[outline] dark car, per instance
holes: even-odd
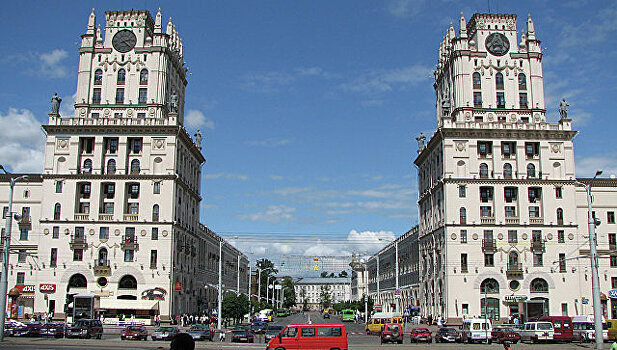
[[[328,312],[324,312],[326,313],[323,313],[323,318],[326,319],[330,319],[330,314]]]
[[[499,343],[503,343],[504,341],[508,341],[515,344],[521,340],[521,336],[514,328],[501,326],[497,326],[493,328],[491,335],[492,335],[492,340]]]
[[[153,341],[160,340],[170,340],[176,335],[180,333],[180,331],[178,327],[160,327],[152,333],[151,337]]]
[[[396,342],[399,344],[403,344],[403,325],[396,323],[390,323],[385,325],[383,331],[380,333],[381,343]]]
[[[231,330],[232,336],[231,342],[242,342],[253,343],[254,341],[254,337],[252,333],[248,330],[247,329],[243,330]]]
[[[413,328],[410,335],[410,340],[412,343],[423,342],[431,343],[432,342],[432,338],[431,333],[427,328]]]
[[[254,334],[264,334],[267,326],[267,323],[261,322],[257,322],[252,325],[251,326],[251,332]]]
[[[187,332],[188,334],[192,336],[194,340],[207,340],[212,341],[214,337],[215,333],[214,329],[212,329],[206,326],[200,325],[193,325]]]
[[[67,329],[66,336],[68,338],[83,338],[87,339],[94,338],[101,339],[103,332],[103,328],[102,324],[100,320],[88,319],[81,319],[76,321]]]
[[[121,340],[147,340],[148,336],[148,332],[145,327],[141,326],[129,326],[124,329],[121,333]]]
[[[265,333],[264,337],[265,343],[267,343],[272,339],[276,337],[283,329],[284,327],[280,325],[268,325],[265,331]]]
[[[442,342],[449,342],[451,343],[456,342],[460,342],[461,340],[460,334],[458,332],[455,328],[448,328],[444,327],[439,329],[437,333],[435,335],[435,342],[437,343]]]
[[[13,331],[13,336],[20,337],[37,337],[41,336],[41,324],[35,323],[29,323],[22,326],[15,327]]]
[[[61,338],[65,336],[66,328],[64,324],[60,323],[49,323],[41,326],[41,336],[53,337],[57,338]]]

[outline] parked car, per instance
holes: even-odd
[[[464,319],[461,330],[462,342],[472,343],[475,342],[485,342],[492,343],[492,324],[490,319],[476,318]]]
[[[595,330],[594,315],[585,315],[583,316],[575,316],[572,318],[573,328],[573,340],[577,341],[586,342],[591,342],[595,341]],[[602,320],[603,332],[603,339],[605,342],[608,341],[608,326],[603,316]]]
[[[267,326],[269,324],[262,322],[256,322],[251,325],[251,331],[255,334],[264,334]]]
[[[449,342],[447,343],[460,342],[461,338],[459,332],[454,328],[441,327],[435,335],[435,342],[438,343],[443,342],[441,343]]]
[[[424,342],[431,343],[432,341],[432,336],[430,331],[426,328],[415,328],[411,330],[410,339],[411,343]]]
[[[536,322],[529,322],[525,323],[524,328],[520,333],[521,337],[521,342],[528,341],[532,343],[536,343],[540,341],[548,342],[554,340],[554,332],[553,323],[546,321],[540,321]]]
[[[165,327],[161,327],[156,330],[152,333],[151,337],[153,341],[160,340],[170,340],[176,335],[180,333],[180,331],[178,327],[172,326],[167,326]]]
[[[121,333],[121,340],[147,340],[148,336],[148,332],[145,327],[141,326],[129,326],[124,329]]]
[[[254,337],[252,333],[247,329],[243,329],[245,330],[232,330],[232,335],[231,342],[242,342],[253,343],[254,341]]]
[[[188,334],[192,336],[194,340],[206,340],[213,341],[215,334],[215,333],[214,329],[212,329],[206,326],[200,325],[193,325],[187,332]]]
[[[281,325],[268,325],[265,330],[264,337],[265,344],[266,343],[268,343],[271,339],[275,337],[282,331],[284,327]]]
[[[41,326],[41,334],[42,336],[46,336],[58,338],[61,338],[65,336],[66,328],[65,324],[59,323],[49,323]]]
[[[330,313],[326,312],[323,313],[323,318],[326,319],[330,319]]]
[[[399,344],[403,344],[403,340],[404,330],[401,324],[394,323],[390,323],[385,325],[384,329],[380,335],[382,345],[384,343],[395,342]]]
[[[510,327],[504,326],[497,326],[493,328],[492,334],[492,340],[498,343],[503,343],[504,341],[508,341],[515,344],[521,340],[521,336],[519,332]]]
[[[68,329],[66,333],[66,338],[86,338],[84,339],[94,338],[101,339],[103,332],[103,326],[100,320],[90,319],[80,319],[73,323]]]
[[[267,346],[266,350],[283,349],[289,350],[302,349],[348,349],[347,334],[344,324],[291,324],[286,326],[284,330],[277,336],[270,340]]]
[[[20,337],[37,337],[41,336],[41,324],[35,323],[27,323],[26,325],[20,326],[15,327],[13,331],[13,336]]]

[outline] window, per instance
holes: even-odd
[[[515,218],[517,217],[516,212],[516,207],[514,206],[505,206],[505,217]]]
[[[504,198],[506,203],[511,203],[517,200],[517,188],[515,187],[505,187],[504,190]]]
[[[492,253],[485,253],[484,256],[484,265],[487,267],[493,267],[494,265],[494,254]]]
[[[77,248],[73,250],[73,261],[83,261],[83,249],[77,249]]]
[[[461,272],[468,272],[468,257],[467,253],[461,253]]]
[[[99,238],[99,239],[103,240],[104,239],[109,239],[109,227],[100,227]]]
[[[482,281],[480,288],[480,293],[483,294],[498,294],[499,292],[499,284],[495,279],[491,278],[488,278]]]
[[[95,104],[99,104],[101,101],[101,88],[94,88],[93,91],[92,103]]]
[[[557,231],[558,243],[565,243],[565,231],[563,230],[559,230]]]
[[[503,175],[504,179],[512,179],[512,165],[508,163],[505,163],[503,169]]]
[[[25,272],[18,272],[17,275],[16,280],[16,284],[21,285],[25,284]]]
[[[611,255],[610,258],[610,267],[617,267],[617,255]]]
[[[143,104],[147,102],[147,88],[139,88],[138,103],[139,103]]]
[[[460,242],[464,244],[465,243],[467,243],[467,230],[461,230],[460,233]]]
[[[494,240],[493,235],[493,230],[484,230],[483,233],[484,240],[488,241],[492,241]]]
[[[519,73],[518,78],[518,82],[519,90],[526,90],[527,87],[526,82],[526,77],[524,73]]]
[[[59,226],[53,226],[52,229],[52,239],[59,239],[59,228],[60,230]]]
[[[128,206],[128,214],[134,215],[138,215],[139,213],[139,204],[137,203],[129,203]]]
[[[151,236],[151,240],[158,240],[158,228],[154,227],[155,228],[152,228]]]
[[[549,288],[547,281],[541,278],[537,278],[533,280],[532,280],[530,284],[530,292],[535,293],[544,292],[542,293],[547,293]]]
[[[61,212],[61,207],[60,203],[56,203],[54,207],[54,220],[60,220]]]
[[[462,207],[460,209],[460,224],[466,224],[466,208]]]
[[[157,266],[157,250],[151,250],[150,261],[150,268],[156,268]]]
[[[555,189],[555,196],[557,199],[561,199],[562,197],[562,187],[560,186],[556,186]]]
[[[117,152],[118,148],[118,139],[114,139],[107,139],[106,142],[106,149],[108,153],[114,154]]]
[[[131,174],[139,174],[140,170],[140,164],[139,160],[135,159],[131,161]]]
[[[493,188],[491,187],[480,187],[480,196],[481,202],[486,203],[493,200]]]
[[[615,213],[612,211],[608,211],[607,214],[607,223],[610,224],[614,224],[615,222]]]
[[[301,336],[304,337],[314,337],[315,335],[315,329],[313,328],[302,328],[301,332]]]
[[[148,70],[146,69],[142,69],[140,72],[140,84],[147,84],[148,82]]]
[[[114,203],[111,203],[108,202],[104,203],[104,214],[114,214]]]
[[[139,112],[141,113],[137,113],[137,118],[142,119],[140,118],[144,118],[146,117],[146,113]]]
[[[480,209],[481,213],[481,217],[486,218],[492,217],[492,207],[490,206],[481,206]]]
[[[129,143],[130,149],[133,154],[137,154],[141,153],[142,145],[141,139],[129,139]]]
[[[124,261],[127,262],[132,262],[134,259],[134,250],[130,249],[126,249],[124,252]]]
[[[61,181],[56,181],[55,188],[55,192],[58,193],[62,193],[63,189],[63,182]]]
[[[557,225],[563,225],[564,223],[564,217],[563,210],[562,208],[558,208],[556,211]]]
[[[160,182],[156,181],[158,182],[154,182],[153,187],[153,194],[160,194],[161,184],[161,182]]]
[[[478,153],[481,157],[485,157],[488,155],[492,154],[492,142],[480,141],[478,143]]]
[[[481,163],[479,167],[479,172],[480,178],[488,178],[488,165],[485,163]]]
[[[90,198],[91,190],[91,185],[88,183],[84,183],[80,185],[80,194],[82,199],[88,199]]]
[[[90,207],[88,202],[80,202],[79,205],[78,209],[78,213],[85,214],[89,214],[89,209]]]
[[[528,189],[528,198],[530,203],[535,203],[540,200],[541,200],[541,188],[537,187],[531,187],[529,188]]]
[[[117,74],[117,84],[120,85],[124,85],[126,80],[126,73],[125,69],[120,68]]]
[[[518,239],[517,230],[508,230],[508,243],[518,243]]]
[[[19,240],[24,241],[24,240],[28,240],[28,229],[26,228],[20,228],[20,236]]]
[[[537,206],[533,206],[529,207],[529,217],[532,218],[541,218],[540,213],[540,208]]]
[[[83,164],[82,173],[91,173],[92,171],[92,160],[90,159],[86,159]]]
[[[114,159],[110,159],[107,163],[107,174],[115,174],[116,172],[116,162]]]
[[[566,272],[566,267],[567,269],[566,262],[566,258],[564,253],[560,253],[559,256],[559,272],[564,273]]]
[[[101,69],[96,69],[94,75],[94,84],[97,85],[101,85],[102,83],[103,73]]]
[[[497,92],[496,95],[497,108],[505,108],[505,96],[504,92]]]
[[[124,275],[120,280],[118,284],[118,288],[121,289],[137,289],[137,280],[131,275]]]
[[[124,88],[117,88],[116,93],[115,103],[120,104],[124,103]]]
[[[611,277],[611,288],[613,289],[617,289],[617,277]]]
[[[533,261],[534,267],[542,267],[543,265],[543,253],[541,252],[534,252],[533,255]]]
[[[525,153],[527,158],[534,158],[539,156],[539,147],[540,147],[539,143],[533,142],[526,142],[525,145]]]
[[[131,199],[135,199],[139,198],[139,184],[130,184],[128,187],[128,191]]]
[[[479,72],[474,72],[472,76],[473,82],[473,89],[481,89],[481,77]]]
[[[57,248],[51,248],[50,257],[50,267],[57,267]]]
[[[505,158],[509,158],[513,155],[515,154],[516,146],[517,145],[513,142],[502,142],[501,148],[502,152],[502,156]]]
[[[497,73],[495,76],[496,89],[499,90],[503,90],[504,88],[504,81],[503,74],[501,73]]]
[[[25,263],[27,255],[26,250],[18,250],[18,263]]]
[[[474,107],[477,108],[482,108],[482,93],[478,91],[476,91],[474,92],[473,93]]]
[[[115,184],[111,183],[105,183],[107,184],[103,184],[103,194],[104,194],[106,199],[113,199],[115,195]]]
[[[75,227],[75,238],[84,238],[84,234],[85,232],[84,227]]]
[[[527,93],[519,93],[519,102],[520,108],[524,109],[528,108],[528,104]]]
[[[155,222],[159,221],[159,206],[158,204],[154,204],[152,210],[152,221]]]

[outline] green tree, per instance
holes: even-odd
[[[261,285],[259,293],[265,300],[268,282],[272,282],[274,275],[278,273],[278,271],[270,260],[264,258],[256,261],[256,268],[258,271],[261,270]]]
[[[321,287],[320,296],[321,303],[322,308],[327,308],[331,306],[332,304],[332,297],[330,291],[330,286],[326,285]]]
[[[348,276],[348,275],[347,271],[344,270],[340,272],[338,276],[339,277],[343,278],[347,278]]]
[[[287,276],[282,278],[282,285],[284,289],[283,307],[285,308],[289,308],[296,305],[295,285],[291,277]]]
[[[308,300],[306,298],[306,292],[305,288],[302,288],[301,292],[301,296],[303,301],[302,306],[302,310],[304,311],[308,310]]]
[[[237,295],[234,293],[229,293],[224,296],[222,303],[222,314],[223,318],[230,318],[236,321],[236,323],[240,322],[245,314],[248,314],[250,311],[249,305],[250,305],[248,297],[245,294]]]

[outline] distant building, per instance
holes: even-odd
[[[300,278],[296,281],[294,286],[296,298],[296,305],[301,308],[305,300],[309,310],[321,310],[322,293],[326,293],[329,294],[332,304],[351,300],[351,290],[350,279],[348,278],[332,277],[334,278]]]
[[[352,268],[351,277],[351,300],[361,300],[363,296],[368,295],[368,273],[367,266],[365,258],[362,258],[353,254],[351,263],[348,265]]]

